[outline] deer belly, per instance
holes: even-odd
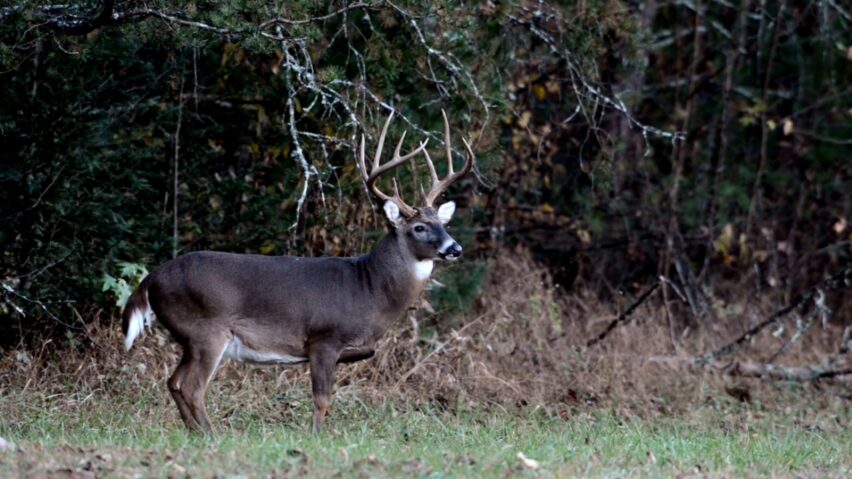
[[[256,364],[298,364],[307,362],[308,358],[279,353],[254,350],[246,345],[235,335],[225,350],[223,356],[238,361]]]

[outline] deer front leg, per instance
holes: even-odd
[[[311,348],[309,353],[310,369],[312,383],[313,405],[313,416],[312,429],[313,433],[317,434],[321,432],[328,409],[333,385],[335,368],[338,358],[338,349],[328,346],[320,345],[316,345]]]

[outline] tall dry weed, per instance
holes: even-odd
[[[612,407],[622,411],[665,413],[714,399],[743,386],[743,380],[727,377],[718,371],[694,365],[693,358],[741,334],[747,322],[764,317],[777,305],[743,301],[736,321],[731,319],[714,329],[697,326],[678,330],[674,338],[665,318],[668,312],[654,295],[633,311],[629,320],[596,346],[586,348],[586,342],[624,310],[633,298],[604,302],[585,292],[564,293],[554,287],[546,271],[523,252],[508,252],[488,262],[489,277],[470,315],[449,321],[422,310],[413,313],[416,321],[401,321],[380,342],[375,359],[338,367],[338,394],[362,401],[397,400],[451,409],[475,407],[539,407],[557,414],[570,414],[575,408]],[[0,396],[13,392],[32,401],[32,406],[78,408],[94,398],[120,398],[127,403],[152,401],[166,405],[170,400],[164,386],[181,353],[161,328],[143,337],[130,354],[124,353],[117,320],[105,316],[91,321],[85,334],[92,344],[81,348],[78,341],[46,341],[38,350],[13,349],[0,356]],[[228,394],[228,404],[249,404],[265,415],[291,416],[310,387],[306,368],[261,368],[227,362],[220,370],[210,394]],[[779,360],[795,364],[810,364],[831,353],[838,343],[833,332],[815,327],[794,344]],[[736,354],[763,360],[782,343],[767,329]],[[772,384],[746,379],[746,389],[773,394]],[[437,327],[415,328],[430,318]],[[141,417],[159,412],[135,411]]]

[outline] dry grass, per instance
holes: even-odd
[[[631,321],[615,330],[604,342],[587,349],[584,344],[633,300],[625,297],[619,304],[603,303],[584,293],[560,296],[551,285],[545,272],[522,254],[506,255],[489,265],[490,273],[472,314],[452,328],[441,325],[418,332],[405,320],[382,341],[375,359],[338,368],[338,389],[357,390],[364,401],[396,400],[414,403],[429,402],[442,408],[461,409],[482,405],[508,407],[542,407],[552,411],[615,405],[640,413],[664,409],[688,408],[731,388],[749,388],[751,398],[769,400],[784,396],[776,383],[727,377],[714,369],[695,366],[690,359],[735,338],[749,324],[742,324],[744,316],[756,321],[767,316],[778,305],[747,303],[717,328],[692,328],[673,345],[661,303],[652,296],[633,313]],[[93,321],[88,332],[96,346],[88,349],[72,347],[72,339],[63,344],[46,341],[38,351],[12,350],[0,357],[0,389],[49,395],[91,391],[112,394],[158,394],[179,357],[179,349],[161,329],[143,337],[129,356],[123,350],[117,322]],[[235,384],[239,394],[255,396],[255,400],[290,389],[303,389],[308,380],[306,368],[272,368],[276,372],[230,363],[223,366],[214,385]],[[824,330],[817,324],[779,360],[790,365],[814,364],[835,351],[838,340],[835,330]],[[769,328],[736,354],[740,357],[765,358],[784,341],[771,335],[776,328]],[[810,395],[815,402],[843,393],[844,388],[826,383],[796,387],[797,395]]]

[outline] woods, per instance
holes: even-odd
[[[130,2],[94,2],[64,7],[33,4],[3,8],[3,217],[4,337],[12,344],[30,329],[81,327],[79,317],[112,301],[100,292],[103,274],[118,276],[118,261],[151,266],[177,252],[206,249],[273,254],[341,255],[364,251],[366,225],[373,224],[353,160],[358,133],[374,134],[383,114],[397,112],[404,128],[439,141],[440,108],[447,108],[463,130],[471,133],[480,161],[476,199],[467,207],[470,239],[484,256],[504,244],[528,246],[564,287],[590,287],[605,297],[666,276],[687,296],[692,317],[714,316],[709,299],[728,283],[746,281],[776,299],[787,299],[823,276],[849,266],[849,53],[843,41],[849,15],[836,3],[648,4],[586,3],[560,7],[530,3],[470,6],[297,2],[281,12],[260,4],[188,4],[181,8]],[[425,173],[411,171],[403,185],[415,193]]]
[[[120,307],[147,272],[175,256],[201,250],[269,255],[352,256],[371,251],[387,226],[379,203],[371,199],[357,162],[361,134],[373,146],[388,115],[394,115],[389,144],[406,133],[405,152],[426,139],[433,158],[445,157],[442,109],[476,154],[477,168],[444,195],[458,205],[450,234],[465,248],[462,261],[440,270],[417,306],[398,321],[371,362],[355,364],[338,380],[374,400],[424,401],[442,411],[465,411],[471,403],[546,410],[548,417],[569,418],[588,408],[663,415],[716,401],[706,388],[748,405],[759,396],[784,408],[778,383],[808,388],[819,415],[848,404],[852,367],[852,154],[852,10],[838,1],[755,0],[511,2],[297,1],[277,4],[252,0],[194,1],[79,0],[68,3],[20,2],[0,6],[0,304],[1,390],[29,390],[43,378],[75,376],[82,390],[105,390],[132,402],[138,397],[128,383],[157,389],[166,381],[157,362],[175,365],[177,348],[161,359],[144,343],[128,361],[157,372],[147,378],[120,355]],[[399,168],[399,187],[411,199],[429,190],[430,172],[420,160]],[[281,371],[276,384],[305,388],[306,374]],[[240,424],[239,407],[226,403],[219,411]],[[466,149],[458,140],[451,153],[460,165]],[[163,343],[168,336],[160,329],[145,341]],[[235,383],[234,369],[224,370],[225,384]],[[110,373],[83,373],[106,363]],[[60,387],[42,379],[42,394]],[[435,161],[440,177],[448,173],[443,161]],[[251,384],[261,397],[268,387]]]

